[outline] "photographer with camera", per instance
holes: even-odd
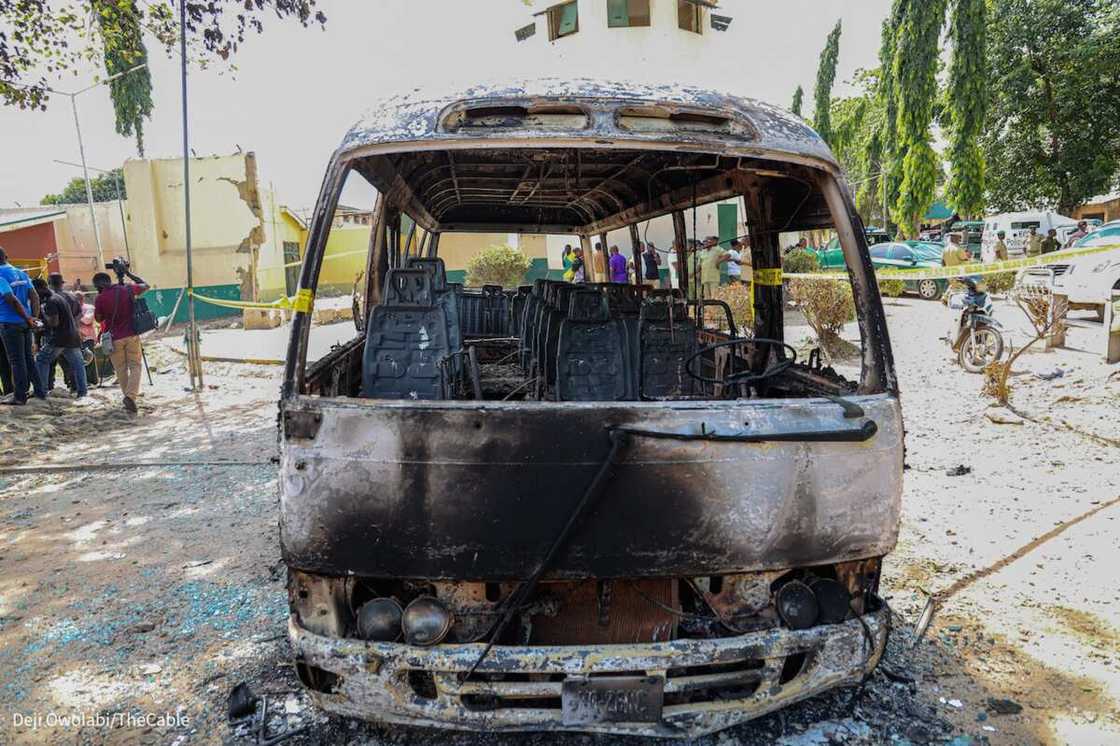
[[[98,292],[95,304],[95,319],[104,326],[99,346],[110,358],[124,397],[123,402],[124,408],[131,413],[137,413],[136,399],[140,388],[142,364],[142,350],[139,334],[148,329],[137,330],[134,318],[137,308],[136,299],[149,289],[148,285],[139,277],[129,271],[129,262],[119,256],[105,267],[114,271],[118,280],[115,285],[108,273],[100,272],[94,275],[93,283]],[[126,276],[133,284],[125,284]]]

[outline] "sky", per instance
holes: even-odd
[[[787,106],[798,83],[805,88],[805,112],[809,116],[819,53],[836,20],[843,21],[835,95],[844,95],[855,70],[876,66],[881,24],[891,0],[722,0],[720,12],[735,19],[726,33],[708,32],[704,55],[681,60],[659,55],[658,49],[643,49],[642,53],[573,55],[539,35],[519,45],[512,31],[530,21],[533,10],[519,0],[318,0],[328,19],[324,29],[266,18],[265,33],[249,37],[234,58],[235,70],[221,64],[189,72],[191,146],[198,155],[234,153],[238,147],[256,152],[264,183],[272,183],[282,203],[301,209],[314,204],[327,161],[344,134],[372,102],[387,95],[434,83],[467,83],[519,75],[556,77],[593,76],[629,80],[664,80],[698,84]],[[54,161],[80,161],[73,116],[67,97],[54,97],[45,113],[0,106],[0,208],[37,205],[44,194],[60,191],[80,170]],[[147,157],[177,157],[182,153],[178,58],[170,56],[148,37],[155,110],[145,135]],[[133,139],[117,136],[107,87],[101,86],[77,97],[87,161],[91,167],[109,169],[137,156]],[[91,67],[51,84],[69,92],[94,82],[99,71]],[[537,9],[550,3],[536,0]]]

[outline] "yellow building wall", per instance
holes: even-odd
[[[250,245],[263,243],[261,219],[254,211],[252,204],[260,199],[256,191],[255,163],[250,166],[252,153],[191,159],[192,242],[194,285],[199,286],[241,284],[250,267]],[[124,163],[124,176],[128,198],[126,202],[127,233],[134,271],[155,287],[169,288],[182,287],[186,284],[185,221],[182,159],[130,160]]]
[[[341,224],[336,223],[328,236],[324,261],[320,271],[318,294],[335,293],[347,294],[351,292],[355,282],[365,271],[372,227],[367,225],[345,223]]]

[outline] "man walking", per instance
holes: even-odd
[[[45,392],[34,363],[32,351],[32,330],[40,328],[41,324],[37,317],[39,313],[39,299],[27,274],[9,263],[6,252],[0,247],[0,343],[4,348],[11,371],[11,396],[4,399],[3,404],[20,406],[27,403],[29,386],[37,398],[45,398]]]
[[[50,371],[59,356],[65,360],[74,384],[76,399],[82,399],[88,394],[85,366],[81,353],[81,340],[70,299],[61,290],[53,291],[48,287],[42,306],[42,312],[45,328],[41,346],[35,360],[39,378],[43,382],[50,380]]]
[[[125,268],[122,274],[132,280],[134,284],[114,283],[108,273],[100,272],[93,277],[93,282],[98,291],[95,307],[95,319],[105,325],[106,331],[111,337],[112,350],[109,355],[124,397],[123,404],[125,409],[132,414],[137,412],[136,399],[139,393],[141,379],[142,355],[141,343],[133,325],[134,299],[148,290],[148,284]]]
[[[609,270],[610,268],[610,283],[628,284],[627,260],[621,254],[618,245],[612,245],[610,249]]]

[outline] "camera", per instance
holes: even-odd
[[[119,281],[123,282],[123,278],[128,271],[131,263],[125,258],[118,256],[113,259],[110,263],[105,264],[105,268],[108,270],[112,270],[117,276]]]

